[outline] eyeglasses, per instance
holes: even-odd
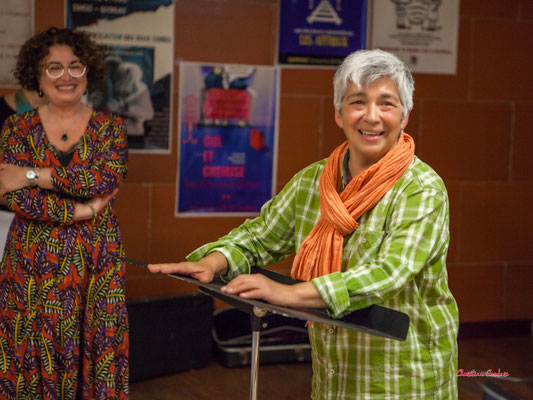
[[[67,69],[70,76],[74,78],[80,78],[85,74],[87,67],[78,61],[74,61],[69,65]],[[50,78],[57,79],[63,76],[65,69],[62,64],[56,63],[52,63],[45,68],[46,73]]]

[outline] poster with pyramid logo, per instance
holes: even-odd
[[[335,67],[340,64],[345,57],[352,52],[366,47],[367,7],[367,0],[281,0],[280,5],[279,31],[278,38],[278,64],[285,65],[318,65]]]

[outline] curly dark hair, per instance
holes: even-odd
[[[106,48],[92,40],[89,33],[79,30],[68,28],[63,28],[51,27],[46,30],[28,39],[22,46],[19,52],[16,66],[14,71],[14,75],[24,89],[37,91],[39,87],[38,79],[42,73],[43,61],[48,56],[50,47],[54,45],[68,45],[83,64],[88,67],[87,78],[88,86],[92,87],[104,77],[104,59],[106,55]]]

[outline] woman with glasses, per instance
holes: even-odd
[[[0,139],[0,201],[17,214],[10,228],[0,269],[0,397],[12,399],[95,399],[128,399],[128,347],[127,318],[124,294],[124,266],[115,256],[125,256],[113,204],[118,185],[126,176],[127,147],[124,122],[119,116],[94,110],[80,101],[88,86],[96,83],[103,75],[104,50],[90,39],[88,33],[53,27],[27,40],[19,53],[15,75],[24,89],[37,91],[48,102],[35,110],[11,116],[3,126]]]

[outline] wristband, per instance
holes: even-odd
[[[96,211],[93,205],[89,202],[85,204],[91,209],[92,214],[92,218],[94,219],[98,216],[97,215]]]

